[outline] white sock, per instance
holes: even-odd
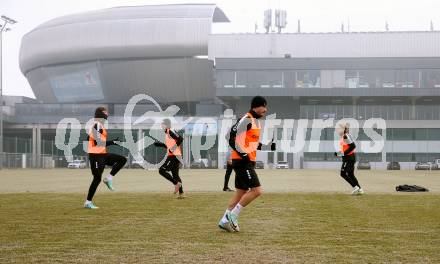
[[[107,179],[107,180],[112,181],[113,176],[110,174],[108,174]]]
[[[85,204],[89,204],[93,202],[92,201],[86,200]]]
[[[227,208],[221,220],[221,222],[225,223],[228,222],[227,217],[226,219],[226,214],[230,212],[229,208],[228,210]]]
[[[232,213],[236,215],[237,216],[238,216],[240,212],[243,207],[243,206],[238,203],[231,212]]]

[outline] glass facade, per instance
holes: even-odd
[[[16,115],[27,116],[33,116],[37,115],[42,116],[78,116],[93,117],[95,110],[98,106],[104,106],[108,108],[107,104],[45,104],[39,103],[41,104],[16,104]]]
[[[333,152],[325,152],[327,153],[319,152],[305,152],[304,155],[304,161],[309,162],[317,162],[321,161],[332,162],[341,162],[341,160],[339,157],[335,157]],[[357,160],[362,161],[377,162],[381,162],[382,158],[381,153],[357,153]]]
[[[305,119],[325,119],[332,118],[336,119],[349,118],[353,118],[361,120],[364,120],[372,118],[382,118],[386,120],[440,120],[440,105],[364,105],[339,105],[336,104],[332,105],[300,105],[300,118]]]
[[[437,159],[440,159],[440,153],[402,153],[390,152],[386,154],[387,163],[388,162],[396,161],[399,162],[431,162]]]
[[[84,63],[60,66],[52,66],[44,67],[43,69],[48,76],[53,93],[59,102],[80,102],[102,100],[104,97],[97,63],[93,62],[88,63]]]
[[[217,87],[220,88],[440,88],[440,69],[392,69],[370,70],[290,70],[216,70]]]

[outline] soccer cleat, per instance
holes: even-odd
[[[89,209],[97,209],[100,207],[95,206],[91,201],[90,203],[86,203],[84,204],[84,208]]]
[[[360,186],[356,186],[355,188],[354,186],[352,193],[351,191],[351,195],[359,195],[359,190],[363,190],[360,188],[358,187]],[[362,192],[363,194],[363,191]]]
[[[183,194],[185,193],[179,193],[177,197],[177,199],[183,199],[187,197]]]
[[[174,194],[177,194],[178,193],[180,188],[182,185],[182,183],[178,182],[175,186],[174,184],[175,187]]]
[[[358,193],[358,195],[363,195],[364,193],[363,189],[361,188],[359,188]]]
[[[228,232],[234,232],[234,230],[229,222],[222,222],[222,220],[220,220],[218,224],[218,226],[219,228],[224,230]]]
[[[234,231],[239,232],[238,220],[236,215],[230,212],[229,211],[226,215],[226,217],[227,219]]]
[[[107,186],[109,190],[114,191],[114,189],[112,185],[112,180],[110,180],[106,178],[104,178],[103,181],[103,183]]]
[[[226,192],[233,192],[235,191],[229,188],[224,188],[223,191]]]

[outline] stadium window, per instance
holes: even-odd
[[[269,164],[273,164],[274,162],[274,152],[268,152],[268,162]]]
[[[359,141],[371,141],[372,139],[368,136],[366,134],[364,130],[365,129],[359,129],[358,136],[356,140]],[[382,135],[382,129],[373,128],[371,129],[375,131],[375,133],[377,133],[381,135]]]
[[[428,140],[429,138],[428,133],[428,129],[424,128],[415,128],[414,131],[415,136],[415,140]]]
[[[402,109],[402,120],[410,120],[411,118],[411,107],[412,109],[411,105],[404,105]]]
[[[234,88],[235,80],[235,72],[233,71],[219,70],[216,75],[217,77],[217,87],[222,88]]]
[[[305,152],[304,155],[304,161],[314,162],[315,161],[325,161],[326,157],[325,153],[315,152]]]
[[[284,156],[284,152],[277,152],[277,159],[278,163],[280,161],[285,161]]]
[[[376,76],[374,75],[374,71],[368,70],[362,70],[360,71],[359,72],[359,88],[377,88],[376,85]]]
[[[440,128],[429,128],[427,132],[428,132],[428,140],[433,140],[440,141]]]
[[[425,88],[440,88],[440,69],[431,69],[427,70],[422,70],[422,87]]]
[[[323,158],[327,161],[334,162],[340,162],[340,158],[339,157],[335,157],[334,154],[334,152],[330,152],[332,153],[325,153],[325,157]]]
[[[346,71],[345,82],[345,87],[348,88],[358,88],[359,86],[359,72],[356,70],[348,70]]]
[[[394,88],[395,86],[395,71],[393,70],[377,70],[379,71],[375,71],[376,79],[376,88]]]
[[[293,71],[285,70],[284,72],[283,70],[284,83],[284,87],[287,88],[295,88],[296,76],[296,75],[295,71]]]
[[[382,153],[368,153],[358,152],[357,154],[359,162],[360,161],[378,162],[380,162],[382,159]]]
[[[236,71],[235,74],[235,88],[246,88],[248,83],[248,72],[246,71]]]
[[[438,105],[434,105],[433,108],[433,120],[439,120],[440,118],[440,106]]]
[[[391,129],[387,129],[387,139],[390,140],[414,140],[414,129],[410,128],[389,128]]]
[[[412,161],[421,162],[427,162],[432,161],[431,158],[431,157],[430,153],[414,153],[414,160]]]
[[[399,153],[390,152],[386,153],[386,161],[389,162],[393,161],[402,162],[410,162],[414,160],[412,153]]]
[[[318,70],[309,70],[305,71],[303,70],[301,71],[297,71],[296,74],[296,88],[318,88],[321,86],[320,83],[320,71]]]

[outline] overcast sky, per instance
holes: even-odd
[[[232,23],[214,25],[213,33],[246,32],[254,32],[254,26],[256,22],[260,32],[263,32],[262,22],[264,10],[270,7],[274,9],[286,9],[288,25],[285,32],[297,32],[297,20],[300,19],[302,32],[333,32],[340,31],[343,21],[346,29],[349,21],[351,31],[383,31],[387,20],[391,31],[418,30],[429,30],[431,21],[433,21],[435,29],[440,29],[440,0],[303,0],[299,1],[293,0],[224,0],[212,1],[196,0],[184,1],[176,0],[172,1],[164,0],[28,0],[0,0],[0,14],[8,16],[20,22],[10,27],[12,30],[6,33],[3,38],[3,93],[9,95],[21,95],[33,97],[33,93],[27,81],[19,70],[18,61],[19,50],[22,36],[38,25],[48,20],[64,15],[98,9],[120,6],[181,3],[216,3],[230,19]]]

